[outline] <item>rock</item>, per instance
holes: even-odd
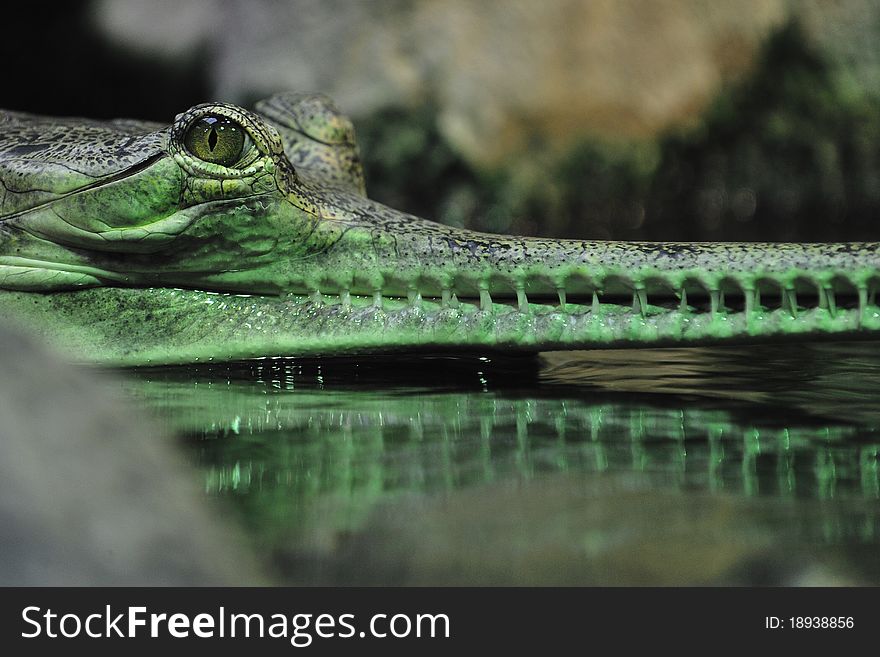
[[[860,580],[832,551],[786,539],[778,530],[813,505],[809,500],[796,505],[769,499],[751,500],[729,495],[664,490],[661,486],[643,491],[624,475],[598,474],[588,480],[561,473],[527,481],[506,480],[454,491],[430,499],[402,498],[375,511],[371,523],[347,537],[341,552],[339,579],[357,585],[547,586],[782,585],[853,585]]]
[[[548,0],[539,4],[526,0],[425,0],[352,3],[341,0],[299,0],[292,2],[139,3],[123,0],[98,4],[100,28],[126,52],[136,46],[184,63],[187,53],[207,52],[214,97],[246,103],[284,88],[327,91],[356,122],[371,199],[442,222],[486,231],[597,239],[719,241],[857,241],[874,239],[880,193],[876,155],[880,121],[880,5],[872,0],[830,1],[743,0],[734,4],[696,0]]]
[[[23,335],[0,326],[0,419],[0,554],[0,585],[92,585],[115,586],[175,585],[255,585],[267,581],[252,560],[237,529],[227,525],[196,486],[197,477],[185,463],[185,457],[153,423],[122,400],[115,377],[69,366]]]
[[[116,0],[101,3],[96,15],[104,32],[119,42],[175,57],[207,46],[215,97],[242,102],[286,88],[327,92],[356,120],[386,107],[411,107],[429,101],[438,105],[440,128],[448,140],[473,164],[496,165],[540,141],[551,147],[566,146],[574,134],[620,139],[650,139],[666,129],[695,123],[724,84],[748,72],[768,35],[796,16],[817,44],[856,71],[856,77],[865,82],[880,80],[880,51],[873,28],[880,10],[868,0],[844,3],[822,2],[788,3],[783,0],[743,0],[734,4],[699,0],[547,0],[539,4],[528,0],[430,0],[353,3],[342,0],[298,0],[294,2],[198,2]]]

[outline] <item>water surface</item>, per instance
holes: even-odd
[[[880,430],[880,343],[867,342],[748,347],[565,352],[511,358],[499,354],[315,360],[268,359],[224,366],[137,370],[126,389],[180,436],[200,474],[206,495],[223,499],[245,527],[259,555],[274,568],[278,581],[299,583],[418,584],[819,584],[880,583]]]

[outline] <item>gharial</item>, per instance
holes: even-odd
[[[880,243],[664,243],[561,240],[493,235],[450,227],[405,214],[368,199],[351,122],[323,95],[283,93],[257,103],[253,111],[222,103],[201,104],[180,114],[170,126],[132,120],[96,121],[0,112],[0,310],[4,316],[66,348],[76,359],[117,364],[160,364],[259,357],[343,354],[405,350],[494,349],[530,351],[595,347],[677,345],[729,341],[880,335],[880,311],[874,297],[880,278]]]

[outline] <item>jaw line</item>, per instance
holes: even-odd
[[[447,308],[435,299],[382,298],[382,308],[375,305],[373,297],[325,298],[319,303],[304,295],[256,296],[164,288],[95,288],[73,292],[46,295],[4,291],[3,305],[32,333],[42,335],[79,361],[120,366],[147,366],[272,357],[297,357],[421,351],[485,351],[532,352],[565,349],[682,346],[709,344],[875,337],[880,327],[880,308],[870,304],[865,308],[840,309],[834,316],[822,308],[800,309],[795,317],[787,309],[756,309],[748,317],[742,312],[684,312],[649,306],[644,316],[626,305],[602,304],[599,310],[569,303],[564,310],[549,305],[531,304],[524,310],[498,302],[485,309],[467,299]]]

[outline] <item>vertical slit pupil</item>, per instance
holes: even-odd
[[[218,143],[219,139],[216,128],[212,126],[210,132],[208,136],[208,144],[211,151],[213,151]]]

